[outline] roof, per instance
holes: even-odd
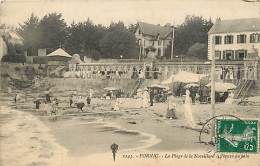
[[[248,18],[244,19],[226,20],[217,20],[216,22],[209,31],[208,33],[211,34],[228,33],[246,32],[259,31],[260,31],[260,18]]]
[[[172,28],[168,26],[167,27],[165,26],[156,25],[142,22],[138,22],[138,24],[142,33],[147,35],[156,36],[157,36],[159,33],[160,37],[165,38],[172,32]]]
[[[59,56],[63,57],[67,57],[71,58],[73,56],[70,55],[62,49],[60,48],[58,48],[58,49],[51,53],[47,55],[48,57]]]
[[[14,44],[23,44],[23,40],[24,40],[15,30],[9,29],[1,29],[0,32],[0,36],[4,36],[6,38],[7,42]]]
[[[13,31],[9,31],[9,33],[10,37],[16,40],[23,40],[23,39],[17,32]]]

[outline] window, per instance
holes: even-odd
[[[260,34],[258,33],[252,33],[254,34],[250,34],[250,43],[255,43],[260,42]]]
[[[237,59],[240,60],[244,60],[246,56],[246,51],[244,50],[239,50],[237,53]]]
[[[237,43],[246,43],[246,35],[244,34],[240,34],[242,35],[237,35]]]
[[[232,35],[229,35],[225,36],[225,44],[233,44],[233,36]]]
[[[217,45],[221,44],[222,37],[220,36],[215,36],[215,45]]]
[[[223,51],[223,58],[221,59],[225,60],[226,58],[226,51]]]
[[[215,51],[215,58],[216,60],[220,60],[221,58],[221,51]]]
[[[246,58],[246,52],[247,54],[246,50],[237,50],[236,53],[236,60],[244,60],[245,56]]]
[[[226,53],[226,60],[233,60],[234,59],[233,56],[233,51],[229,50],[227,50]]]
[[[138,39],[137,42],[137,43],[140,47],[141,43],[141,39]]]

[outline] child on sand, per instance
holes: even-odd
[[[113,108],[114,111],[119,111],[120,108],[119,107],[121,103],[119,99],[117,98],[115,101]]]

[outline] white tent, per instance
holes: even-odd
[[[70,58],[73,56],[70,55],[62,49],[60,48],[58,48],[58,49],[51,53],[46,56],[49,57],[55,57],[53,56],[66,57]]]
[[[174,75],[171,75],[169,78],[161,82],[161,84],[171,84],[173,81]]]
[[[230,83],[219,82],[215,82],[215,91],[220,92],[225,92],[230,89],[235,89],[236,87],[234,84]],[[211,83],[210,83],[205,86],[210,87],[211,87]]]
[[[189,83],[193,83],[198,82],[203,78],[207,76],[208,75],[202,74],[198,74],[190,72],[185,71],[181,71],[179,72],[175,75],[170,76],[167,80],[162,81],[162,84],[169,84],[175,82]]]
[[[191,83],[195,82],[199,82],[201,78],[202,79],[204,77],[206,77],[206,75],[202,74],[198,74],[190,72],[182,71],[181,71],[175,75],[173,81],[176,82]]]

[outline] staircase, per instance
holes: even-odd
[[[130,97],[133,97],[136,93],[137,91],[141,86],[144,81],[144,79],[142,79],[138,78],[136,81],[136,83],[131,93],[130,92]]]
[[[240,99],[244,99],[248,93],[251,87],[254,85],[255,81],[253,80],[243,80],[240,82],[239,83],[237,87],[237,90],[234,96],[235,99],[242,98]]]
[[[65,71],[65,66],[60,66],[50,72],[50,75],[59,76],[61,76],[61,73],[64,69]]]

